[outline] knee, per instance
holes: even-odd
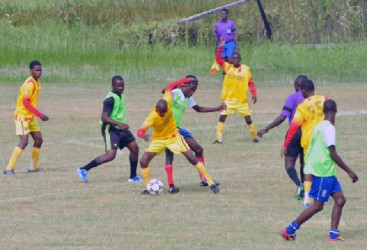
[[[342,207],[344,206],[346,202],[346,198],[344,196],[342,197],[341,197],[334,202],[339,206]]]
[[[194,149],[195,155],[199,157],[203,155],[203,148],[200,146],[199,146]]]
[[[41,147],[43,143],[43,139],[41,138],[38,139],[34,141],[34,146],[40,148]]]
[[[146,168],[148,164],[146,160],[142,158],[142,160],[141,158],[139,162],[141,167],[142,168]]]

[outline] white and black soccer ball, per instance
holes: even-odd
[[[163,184],[160,180],[156,179],[153,179],[148,183],[147,188],[148,192],[152,195],[158,195],[162,193],[163,191]]]

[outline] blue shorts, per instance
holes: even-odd
[[[236,43],[233,39],[232,41],[226,42],[223,47],[222,54],[222,58],[228,57],[229,59],[236,50]]]
[[[179,132],[182,136],[184,138],[193,138],[193,137],[189,131],[184,128],[179,128]]]
[[[335,176],[325,177],[320,177],[312,176],[312,184],[309,196],[314,199],[323,202],[327,202],[331,194],[333,194],[337,192],[341,192],[342,190],[341,186],[338,180]]]

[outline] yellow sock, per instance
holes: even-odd
[[[217,126],[216,137],[217,135],[217,140],[220,142],[222,142],[222,134],[224,130],[224,123],[222,122],[218,122]]]
[[[150,171],[149,166],[145,168],[142,168],[142,176],[146,185],[148,185],[150,181]]]
[[[6,169],[9,170],[13,170],[17,161],[22,153],[23,151],[24,150],[18,147],[16,147],[13,151],[8,165]]]
[[[250,135],[253,140],[257,138],[257,136],[254,124],[252,122],[249,126],[248,124],[248,130],[249,128]]]
[[[40,148],[33,147],[32,150],[32,159],[30,163],[29,170],[36,170],[37,168],[39,158],[40,154]]]
[[[311,203],[312,200],[311,199],[309,196],[309,193],[311,189],[312,181],[304,181],[304,190],[305,194],[304,198],[304,202]]]
[[[209,185],[209,186],[215,183],[213,181],[206,169],[204,165],[200,162],[199,161],[197,165],[195,165],[195,166],[202,175],[204,175]]]

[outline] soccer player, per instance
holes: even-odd
[[[228,10],[226,9],[222,9],[220,13],[220,21],[218,21],[215,25],[214,38],[215,36],[215,50],[219,49],[220,44],[220,40],[223,40],[225,44],[224,43],[223,49],[221,53],[221,57],[227,62],[229,62],[229,60],[234,52],[239,49],[238,47],[238,43],[236,35],[236,30],[234,22],[232,20],[228,19]]]
[[[180,134],[181,134],[190,148],[195,154],[196,158],[202,163],[205,164],[202,146],[198,143],[187,129],[181,127],[181,121],[187,107],[191,107],[197,112],[203,113],[210,112],[216,112],[221,111],[225,109],[225,104],[223,103],[217,107],[205,107],[198,105],[192,97],[196,91],[198,86],[198,81],[196,77],[192,75],[189,75],[185,78],[191,78],[195,79],[195,81],[185,84],[180,85],[179,87],[172,90],[172,109],[175,122]],[[172,170],[173,171],[172,165],[174,156],[172,152],[166,149],[166,163],[165,168],[167,176],[168,184],[170,193],[177,193],[180,189],[174,185]],[[203,186],[209,186],[205,178],[199,171],[200,185]]]
[[[140,160],[140,164],[142,169],[142,175],[146,185],[150,182],[150,173],[149,164],[154,157],[158,154],[160,154],[167,149],[174,153],[182,153],[192,165],[194,165],[198,170],[206,179],[211,189],[214,193],[218,193],[220,191],[219,187],[212,179],[204,166],[194,155],[183,138],[178,131],[173,115],[172,106],[172,90],[181,84],[185,83],[196,82],[196,78],[184,78],[170,84],[166,87],[163,99],[159,100],[141,127],[137,132],[138,137],[142,138],[146,141],[149,141],[150,135],[146,131],[153,127],[153,138]],[[145,195],[150,193],[145,189],[141,194]]]
[[[216,56],[217,61],[222,68],[226,75],[223,82],[223,87],[221,97],[224,101],[226,105],[226,110],[223,110],[220,115],[216,133],[217,139],[213,144],[222,144],[222,136],[224,129],[224,124],[227,117],[229,115],[236,111],[242,116],[243,116],[248,126],[252,141],[256,143],[259,142],[254,125],[251,119],[251,111],[248,103],[247,94],[249,88],[252,95],[252,100],[254,104],[257,103],[256,88],[251,75],[250,69],[247,65],[241,64],[240,65],[241,57],[240,53],[236,52],[233,53],[231,59],[231,63],[225,62],[221,57],[221,53],[225,42],[221,39],[220,43],[220,47],[217,51]]]
[[[88,171],[104,163],[111,161],[115,158],[118,149],[128,148],[130,152],[129,156],[130,166],[130,176],[128,179],[129,182],[141,182],[142,180],[136,173],[138,161],[139,148],[134,136],[129,130],[129,126],[126,122],[126,110],[124,94],[125,85],[124,80],[121,76],[117,75],[112,78],[112,90],[107,95],[103,103],[103,108],[100,121],[102,134],[105,145],[105,154],[99,156],[83,167],[77,169],[77,173],[79,177],[83,182],[88,182],[87,177]]]
[[[34,141],[32,149],[32,154],[30,164],[28,169],[28,173],[40,172],[37,167],[39,159],[41,146],[42,146],[43,140],[39,125],[35,116],[39,118],[43,121],[48,121],[50,117],[40,112],[37,108],[36,109],[40,93],[41,87],[39,80],[42,74],[42,65],[39,61],[35,60],[29,64],[31,76],[25,81],[21,87],[18,95],[14,117],[16,129],[16,135],[20,137],[20,142],[13,151],[8,165],[3,173],[7,175],[15,175],[14,169],[17,161],[28,144],[29,134],[31,135]]]
[[[303,150],[301,146],[301,140],[302,132],[300,127],[288,146],[287,151],[285,157],[285,169],[290,179],[296,184],[297,188],[297,194],[296,196],[297,200],[302,199],[304,190],[303,186],[304,176],[303,174],[304,160]],[[297,107],[304,99],[301,91],[300,90],[301,82],[308,79],[303,75],[298,75],[294,82],[294,87],[296,92],[288,96],[285,101],[281,113],[267,126],[265,128],[258,131],[257,134],[260,137],[269,132],[269,130],[279,125],[284,122],[287,117],[290,125],[291,123]],[[300,178],[298,177],[297,172],[295,168],[296,162],[298,155],[300,155]]]
[[[307,79],[301,83],[301,92],[305,99],[302,103],[299,104],[297,108],[290,126],[281,151],[281,157],[283,158],[286,153],[291,142],[300,127],[302,131],[301,141],[301,145],[303,149],[304,155],[306,155],[310,142],[313,129],[315,125],[324,119],[323,108],[323,103],[327,98],[324,96],[314,95],[314,84],[311,80]],[[303,206],[311,206],[311,200],[308,196],[310,189],[311,189],[312,177],[308,175],[304,175],[304,197]]]
[[[330,196],[334,199],[334,205],[332,211],[330,233],[326,241],[335,242],[343,240],[338,229],[343,207],[346,202],[341,186],[336,177],[336,164],[347,172],[353,183],[358,182],[358,177],[343,161],[336,151],[336,145],[335,118],[337,111],[336,102],[330,99],[324,102],[323,111],[325,115],[325,119],[316,125],[314,128],[309,148],[307,152],[304,170],[306,174],[312,175],[312,187],[309,195],[314,199],[313,205],[304,210],[301,214],[284,229],[280,233],[285,240],[295,240],[296,236],[296,232],[302,224],[311,218],[315,214],[322,210],[325,202],[327,202]]]

